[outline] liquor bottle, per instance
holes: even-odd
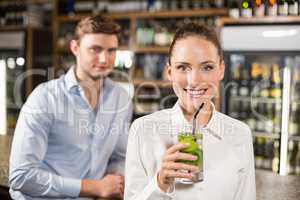
[[[299,176],[300,176],[300,142],[298,142],[298,146],[296,158],[296,162],[295,167],[296,165],[295,170],[295,174]]]
[[[296,156],[298,148],[296,144],[293,140],[290,140],[288,144],[288,159],[287,168],[288,174],[295,174],[296,166]]]
[[[239,111],[239,120],[243,121],[243,122],[247,123],[248,114],[247,111],[248,111],[247,108],[249,102],[245,101],[240,101],[239,108],[240,108]]]
[[[272,162],[272,171],[276,173],[278,173],[279,169],[279,160],[280,162],[279,157],[279,142],[280,141],[276,140],[274,142],[274,156]]]
[[[229,101],[229,115],[233,118],[238,119],[239,115],[238,109],[239,105],[236,101]]]
[[[202,4],[203,8],[209,8],[210,6],[210,0],[202,0]]]
[[[274,148],[274,140],[272,139],[266,139],[265,150],[264,155],[263,168],[268,170],[272,170],[273,161],[274,155],[275,157]]]
[[[272,68],[271,85],[269,94],[271,98],[280,98],[282,94],[281,89],[281,83],[280,68],[278,64],[273,64]]]
[[[291,15],[295,16],[298,15],[298,5],[299,7],[298,2],[297,0],[288,0],[288,14]]]
[[[242,0],[241,3],[241,16],[244,17],[249,18],[253,16],[252,11],[252,2],[249,0]]]
[[[274,113],[272,109],[272,104],[270,103],[266,103],[265,110],[266,108],[266,118],[265,127],[265,131],[270,134],[274,134],[274,120],[273,122],[274,116],[273,117]]]
[[[276,0],[268,0],[268,5],[267,12],[268,16],[277,16],[277,12],[278,6]]]
[[[245,102],[247,103],[246,108],[247,117],[246,122],[247,123],[251,130],[255,130],[256,122],[255,116],[254,115],[252,111],[252,102],[250,101]]]
[[[5,16],[5,12],[6,12],[4,7],[0,6],[0,26],[4,26],[6,22],[4,21],[6,21]]]
[[[259,83],[261,80],[261,67],[259,63],[252,63],[251,70],[251,74],[250,91],[250,96],[253,97],[258,97],[259,95]]]
[[[263,64],[261,65],[262,73],[262,81],[260,83],[260,95],[261,97],[265,97],[265,98],[269,97],[270,78],[270,66],[267,64]]]
[[[214,3],[217,8],[223,8],[224,6],[224,0],[214,0]]]
[[[257,113],[259,116],[258,120],[256,122],[256,126],[255,130],[259,132],[264,132],[265,130],[265,124],[264,120],[262,120],[264,117],[265,108],[264,107],[264,103],[260,102],[257,103],[257,107],[256,109]]]
[[[278,15],[283,16],[287,16],[288,14],[288,4],[287,0],[279,0],[278,5]]]
[[[233,79],[234,84],[230,89],[230,94],[234,96],[237,96],[238,94],[238,89],[239,89],[238,85],[241,79],[241,65],[234,64],[230,69],[231,73],[232,81]]]
[[[264,0],[255,0],[254,13],[255,16],[260,17],[264,16],[265,14],[265,7]]]
[[[257,137],[256,139],[255,150],[255,164],[256,168],[263,168],[264,157],[265,147],[265,138],[261,137]]]
[[[237,0],[231,0],[229,3],[229,16],[233,18],[239,18],[240,14],[239,8],[239,4]]]
[[[242,70],[242,74],[240,75],[242,75],[239,87],[239,95],[242,96],[249,96],[250,93],[249,88],[249,72],[247,68],[245,67],[240,70]]]
[[[297,113],[298,107],[296,103],[292,103],[291,106],[290,116],[289,125],[289,135],[296,135],[298,132],[298,118]]]
[[[276,134],[279,134],[281,130],[281,103],[279,102],[275,102],[277,103],[273,104],[273,108],[272,109],[275,114],[274,115],[273,121],[274,127],[274,131],[272,131]]]

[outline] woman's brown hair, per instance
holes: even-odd
[[[204,25],[191,22],[189,23],[184,24],[179,28],[178,28],[175,34],[172,42],[169,49],[169,58],[168,62],[170,66],[171,64],[171,58],[173,50],[175,45],[178,40],[183,39],[189,36],[198,36],[205,39],[205,40],[209,41],[214,44],[217,50],[219,56],[222,61],[223,59],[223,52],[219,41],[216,33],[214,30],[205,25]]]

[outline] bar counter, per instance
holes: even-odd
[[[262,170],[256,170],[256,180],[257,196],[257,200],[300,200],[300,176],[281,176],[277,174],[268,171]],[[12,138],[12,136],[0,136],[0,200],[4,199],[5,191],[8,190],[8,164]],[[7,195],[9,191],[6,191]]]

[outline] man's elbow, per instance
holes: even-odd
[[[9,185],[11,189],[17,191],[21,191],[25,184],[26,184],[25,173],[21,173],[19,172],[17,173],[10,173],[9,178]]]
[[[10,173],[9,180],[9,184],[10,188],[14,191],[19,191],[22,193],[32,196],[40,196],[41,192],[42,193],[44,192],[39,190],[43,189],[42,190],[45,188],[40,188],[36,183],[36,172],[33,170],[27,169],[29,170],[19,170],[13,171]]]

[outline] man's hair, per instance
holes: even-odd
[[[171,58],[173,50],[175,44],[178,40],[183,39],[189,36],[198,36],[212,43],[213,43],[217,50],[217,52],[221,60],[223,59],[223,52],[219,41],[216,33],[213,29],[208,27],[208,26],[191,22],[190,23],[184,24],[179,28],[177,30],[175,34],[172,42],[169,49],[169,65],[171,65]]]
[[[117,24],[115,23],[111,20],[107,18],[97,15],[98,16],[87,17],[81,20],[77,25],[75,29],[74,39],[78,41],[86,34],[100,33],[109,34],[115,35],[118,36],[121,30],[121,27]]]

